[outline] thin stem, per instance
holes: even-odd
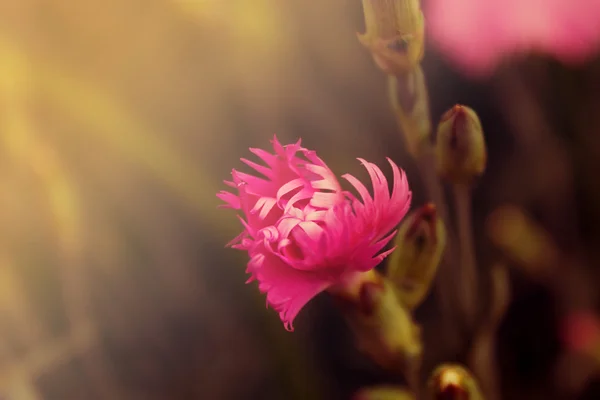
[[[459,243],[460,255],[460,261],[459,276],[461,284],[460,297],[461,297],[463,316],[468,326],[472,326],[476,311],[476,300],[478,284],[474,243],[473,241],[472,224],[471,193],[470,186],[465,184],[455,184],[453,187],[453,194],[455,202],[455,209]]]
[[[444,222],[448,227],[448,211],[440,181],[435,170],[435,155],[431,145],[427,145],[427,147],[422,150],[422,154],[417,160],[418,167],[426,189],[428,196],[435,205],[438,212]]]
[[[505,266],[501,265],[496,265],[490,270],[492,288],[491,286],[492,298],[489,317],[480,328],[478,334],[476,335],[469,359],[470,367],[479,379],[480,385],[484,393],[487,400],[498,400],[500,395],[500,386],[498,381],[499,375],[497,360],[495,352],[497,330],[507,310],[510,300],[510,290],[508,272]]]
[[[456,324],[456,319],[461,311],[461,300],[456,292],[452,283],[457,261],[455,246],[458,240],[453,230],[447,228],[447,241],[437,273],[438,277],[434,283],[442,326],[444,332],[444,348],[448,351],[452,351],[460,344],[461,336]],[[417,162],[428,198],[434,203],[441,219],[446,227],[450,227],[449,212],[442,185],[437,174],[435,153],[432,145],[428,143],[423,147]]]
[[[431,139],[432,135],[432,128],[430,119],[429,98],[424,76],[421,67],[404,75],[389,76],[389,96],[400,130],[404,137],[408,152],[415,158],[426,192],[427,197],[434,203],[445,226],[449,226],[449,214],[444,195],[444,191],[436,172],[436,161],[435,154]],[[451,285],[454,265],[456,259],[453,248],[456,241],[452,231],[448,230],[447,244],[438,271],[438,278],[435,284],[445,337],[443,346],[449,350],[455,350],[460,340],[460,335],[456,327],[456,320],[457,314],[460,310],[460,301]]]
[[[404,373],[407,384],[410,390],[413,394],[415,400],[420,400],[422,396],[420,381],[421,360],[421,356],[418,356],[410,361],[405,369]]]

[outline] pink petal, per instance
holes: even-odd
[[[509,55],[526,51],[540,51],[548,53],[570,64],[577,64],[585,61],[598,52],[600,41],[600,0],[506,0],[502,1],[486,0],[430,0],[426,12],[430,37],[449,58],[467,72],[474,74],[490,74],[500,60]]]
[[[250,276],[248,281],[257,280],[261,291],[267,294],[267,303],[278,312],[287,329],[293,330],[292,323],[301,308],[313,297],[349,274],[371,269],[393,250],[381,252],[395,234],[390,232],[405,214],[410,204],[411,194],[403,172],[388,158],[393,171],[393,189],[390,195],[387,178],[375,164],[359,159],[369,173],[373,187],[373,197],[359,180],[350,175],[343,175],[360,195],[362,202],[351,194],[343,192],[335,175],[314,152],[301,147],[301,142],[283,146],[275,136],[272,141],[275,155],[259,149],[250,150],[268,165],[266,167],[245,159],[241,160],[263,175],[265,179],[234,170],[229,185],[237,189],[238,195],[224,191],[217,195],[229,207],[241,210],[245,218],[239,217],[244,229],[230,244],[234,248],[247,251],[250,257],[246,270]]]
[[[264,150],[256,148],[249,148],[250,152],[251,152],[257,156],[266,163],[269,167],[273,168],[275,164],[277,157],[274,155]]]
[[[270,193],[272,190],[272,183],[263,179],[241,172],[237,171],[236,172],[237,177],[243,182],[247,184],[246,192],[259,196]]]
[[[250,213],[254,214],[260,210],[259,216],[258,214],[259,219],[264,220],[268,215],[275,205],[276,203],[275,199],[269,198],[261,197],[256,203],[254,207],[250,211]]]
[[[228,204],[222,205],[220,206],[222,207],[227,207],[232,208],[238,210],[241,208],[240,198],[237,196],[229,192],[225,191],[222,191],[217,194],[217,197],[226,203]]]
[[[281,206],[283,197],[289,194],[295,190],[303,186],[305,181],[301,178],[297,178],[286,183],[277,190],[276,196],[277,204]]]
[[[257,171],[258,172],[262,174],[266,177],[270,179],[274,179],[274,174],[272,169],[271,169],[244,158],[241,158],[240,160]]]
[[[374,195],[374,200],[375,204],[389,201],[390,198],[388,184],[387,180],[382,172],[376,165],[359,158],[359,160],[367,170],[370,177],[373,185]]]
[[[370,251],[372,251],[374,255],[375,254],[377,253],[385,247],[393,238],[396,234],[398,230],[394,230],[388,235],[376,242],[370,247]]]
[[[282,236],[282,237],[287,238],[295,227],[302,222],[302,220],[297,218],[295,218],[283,217],[279,222],[277,227]]]
[[[298,271],[291,268],[278,258],[272,255],[267,255],[256,272],[256,277],[259,282],[259,288],[263,293],[267,292],[267,301],[279,314],[287,330],[293,331],[293,322],[299,312],[306,304],[310,300],[322,291],[326,289],[331,283],[317,274],[309,272]]]
[[[361,197],[362,201],[364,205],[369,205],[372,203],[372,199],[367,188],[356,178],[349,174],[345,174],[341,177],[345,179],[358,191],[358,192]]]
[[[253,227],[245,221],[242,217],[238,215],[238,219],[242,224],[246,230],[250,235],[254,237],[256,235],[256,231],[254,227]]]
[[[394,247],[380,254],[373,258],[372,263],[371,269],[378,265],[379,264],[389,255],[396,249],[396,246],[394,246]]]
[[[224,246],[227,247],[231,247],[236,248],[234,247],[239,246],[239,244],[242,240],[244,238],[248,236],[248,232],[247,231],[243,231],[233,239]]]
[[[294,195],[288,201],[284,210],[285,213],[291,212],[291,208],[296,206],[300,201],[309,199],[312,197],[314,198],[315,194],[317,194],[305,188]]]
[[[302,222],[297,226],[313,241],[318,242],[323,232],[323,228],[316,223],[311,221],[304,221],[306,222]]]
[[[283,147],[276,136],[275,134],[273,138],[271,141],[271,142],[276,153],[276,154],[283,155],[285,152]]]

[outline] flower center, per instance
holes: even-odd
[[[290,242],[282,251],[285,257],[290,258],[290,259],[299,261],[304,260],[304,254],[302,250],[294,240],[291,240]]]

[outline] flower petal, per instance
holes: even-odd
[[[256,271],[256,277],[259,282],[259,288],[262,292],[267,294],[267,300],[270,306],[274,308],[279,314],[287,330],[293,331],[293,322],[299,312],[311,299],[331,285],[331,282],[315,273],[295,270],[286,265],[281,259],[272,254],[268,254],[261,260],[260,267]]]

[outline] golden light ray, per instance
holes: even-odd
[[[161,137],[167,135],[156,132],[128,114],[126,107],[92,83],[80,79],[47,63],[38,62],[25,54],[7,41],[0,37],[0,48],[6,59],[16,65],[26,65],[33,70],[31,77],[35,79],[35,88],[50,99],[57,106],[73,117],[91,126],[86,132],[87,136],[107,145],[116,150],[129,159],[133,160],[153,174],[183,199],[186,203],[202,220],[212,226],[219,226],[221,234],[224,230],[230,235],[235,233],[233,223],[225,224],[219,213],[215,213],[216,202],[214,195],[222,188],[210,179],[189,161],[179,156],[177,152],[169,143]]]
[[[270,0],[231,0],[227,1],[215,0],[171,0],[184,14],[189,15],[205,26],[207,24],[217,27],[225,34],[230,34],[241,40],[239,44],[240,49],[245,47],[250,50],[256,50],[256,46],[269,48],[275,43],[279,42],[284,25],[281,17],[278,12],[278,7]],[[254,44],[251,49],[246,47],[250,43]]]
[[[0,51],[0,64],[4,65],[0,73],[0,95],[4,97],[4,103],[9,104],[9,111],[5,116],[5,128],[3,132],[3,138],[17,166],[24,168],[31,168],[41,182],[47,197],[48,205],[57,229],[61,260],[58,273],[61,279],[64,304],[71,331],[78,325],[91,325],[88,292],[80,262],[81,243],[79,239],[81,234],[80,223],[80,208],[78,196],[61,161],[52,148],[34,133],[34,128],[30,126],[27,111],[28,100],[31,95],[31,81],[32,73],[28,64],[8,53]],[[111,395],[110,389],[104,364],[96,359],[85,363],[87,373],[97,385],[99,391]],[[30,343],[28,354],[40,354],[37,343]],[[28,316],[28,321],[38,321],[34,316]],[[15,381],[20,382],[24,379],[17,377]]]
[[[49,207],[56,225],[60,247],[66,258],[72,258],[78,250],[79,225],[77,196],[64,168],[52,149],[37,137],[29,123],[26,107],[31,84],[30,80],[31,73],[25,64],[21,64],[17,58],[13,58],[0,51],[0,64],[4,65],[0,72],[0,93],[5,99],[4,103],[9,105],[9,109],[4,118],[5,124],[3,131],[3,138],[17,166],[31,168],[39,178],[45,190]],[[70,282],[78,271],[66,274]],[[72,298],[73,304],[81,304],[81,298]],[[67,285],[67,289],[72,286]]]
[[[10,375],[10,384],[7,386],[2,388],[3,392],[9,399],[28,400],[43,400],[42,394],[40,394],[32,380],[26,375],[20,375],[14,373]]]

